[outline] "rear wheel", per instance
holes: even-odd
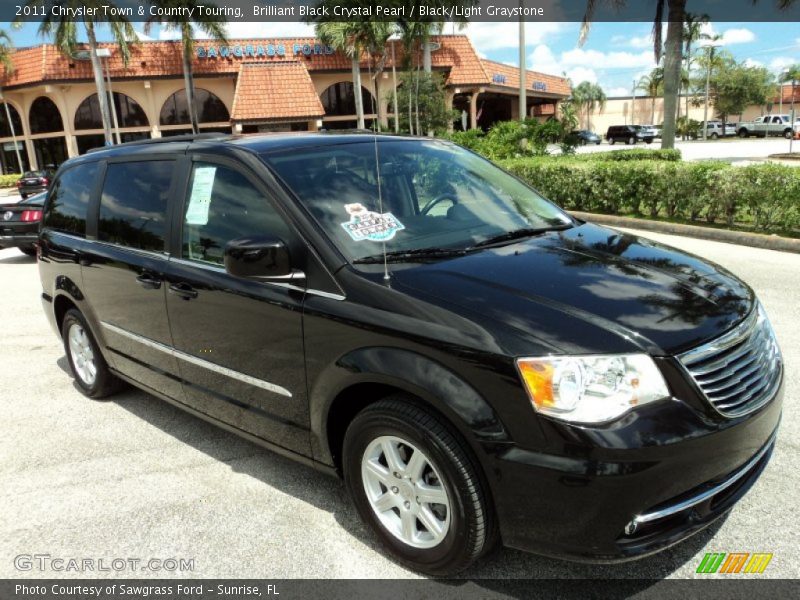
[[[628,138],[626,142],[627,145],[635,145],[636,141],[635,137],[632,136]]]
[[[36,251],[35,247],[30,246],[26,246],[24,247],[19,247],[20,251],[29,256],[34,256],[36,255]]]
[[[476,467],[464,444],[448,425],[404,395],[396,395],[369,406],[356,416],[345,434],[343,457],[345,483],[361,516],[378,536],[388,551],[399,561],[415,570],[435,575],[449,575],[463,570],[494,545],[493,516]]]
[[[744,139],[749,137],[748,133],[746,129],[743,129],[739,130],[738,134],[740,138]]]
[[[27,199],[28,195],[24,193],[20,193],[21,199],[23,200]]]
[[[610,138],[609,137],[608,142],[610,145],[614,145],[616,141],[614,138]]]
[[[719,138],[719,135],[715,132],[710,135],[711,139],[716,140]]]
[[[67,358],[73,375],[78,386],[84,395],[93,398],[103,398],[120,390],[124,386],[123,382],[111,373],[87,324],[82,314],[77,309],[71,309],[66,312],[62,326],[62,337]]]
[[[788,129],[784,131],[784,135],[785,139],[791,140],[793,136],[793,134],[792,130]]]

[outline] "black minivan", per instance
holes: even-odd
[[[44,310],[62,339],[77,386],[90,398],[108,397],[126,382],[271,449],[343,478],[358,511],[396,560],[425,573],[446,574],[461,570],[500,543],[533,552],[588,561],[625,560],[661,550],[706,527],[729,510],[756,481],[770,458],[781,413],[783,361],[767,316],[751,289],[727,271],[693,256],[624,233],[576,220],[494,164],[449,142],[354,133],[175,138],[125,144],[70,160],[59,169],[46,203],[38,246]]]

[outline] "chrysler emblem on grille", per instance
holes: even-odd
[[[3,214],[3,219],[6,221],[10,221],[13,216],[13,212],[11,211],[7,211]]]

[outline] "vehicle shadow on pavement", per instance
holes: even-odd
[[[28,264],[36,262],[36,257],[30,256],[23,254],[19,254],[6,257],[0,258],[0,264]]]
[[[251,476],[282,493],[291,495],[333,515],[344,531],[374,551],[381,552],[379,541],[363,524],[351,503],[341,481],[265,449],[189,414],[143,391],[130,388],[108,400],[139,418],[144,420],[181,442],[191,446],[213,459],[224,463],[237,472]],[[726,516],[712,525],[684,542],[659,554],[637,561],[618,564],[584,564],[543,557],[507,548],[499,549],[453,580],[448,580],[447,585],[460,585],[469,580],[476,585],[515,596],[514,586],[503,586],[503,579],[644,579],[642,586],[652,585],[654,579],[662,579],[688,562],[704,547],[720,528]],[[62,357],[56,362],[62,370],[69,372],[66,358]]]

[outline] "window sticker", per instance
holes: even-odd
[[[350,221],[340,224],[354,241],[387,241],[393,239],[396,233],[405,229],[404,225],[390,213],[380,213],[369,211],[360,203],[343,205],[350,216]]]
[[[207,225],[212,192],[216,173],[216,167],[210,166],[203,166],[195,169],[192,187],[185,219],[186,224],[193,225]]]

